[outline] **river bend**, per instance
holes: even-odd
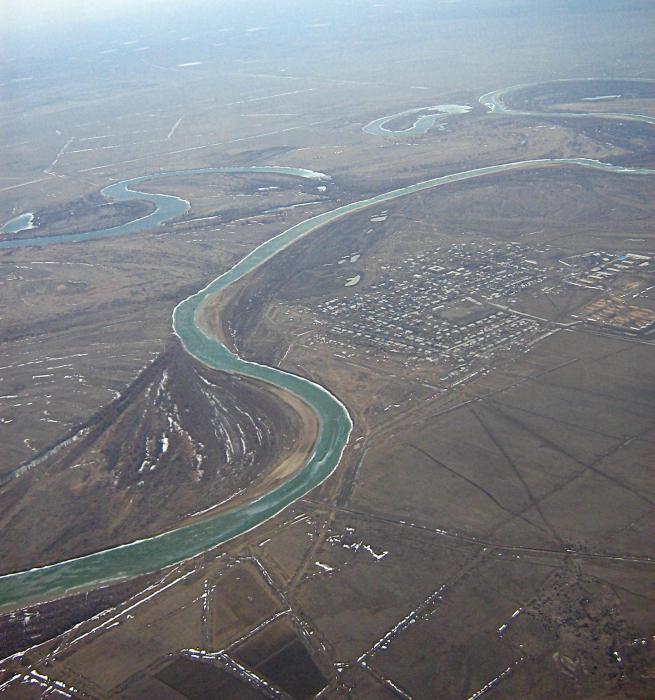
[[[410,195],[450,184],[510,171],[558,167],[577,167],[613,174],[639,176],[655,174],[655,169],[625,167],[583,158],[538,159],[488,166],[426,180],[336,208],[303,221],[262,244],[203,289],[181,302],[173,312],[173,328],[187,352],[197,360],[215,369],[269,383],[290,392],[304,401],[315,411],[319,419],[318,438],[308,462],[283,484],[253,501],[168,532],[69,560],[0,577],[0,606],[28,604],[51,598],[72,590],[148,573],[198,555],[254,528],[272,517],[327,479],[338,465],[352,430],[352,421],[344,404],[326,389],[307,379],[279,369],[244,360],[216,339],[205,334],[196,321],[196,311],[207,297],[221,291],[265,263],[296,241],[346,216]],[[155,203],[158,210],[141,219],[110,229],[52,237],[40,237],[0,242],[3,248],[69,242],[124,235],[155,226],[188,212],[189,202],[174,196],[145,194],[130,188],[146,180],[195,173],[275,173],[322,180],[324,175],[297,168],[253,167],[249,168],[217,168],[155,174],[114,183],[101,191],[114,199],[141,199]],[[497,100],[499,93],[492,93],[480,99]]]

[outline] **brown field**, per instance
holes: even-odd
[[[1,614],[0,697],[152,698],[375,698],[647,700],[653,696],[655,524],[653,339],[593,323],[592,310],[609,306],[647,317],[655,308],[652,264],[600,276],[626,253],[655,258],[655,179],[550,166],[453,184],[352,215],[298,242],[205,306],[201,323],[246,357],[307,376],[327,387],[347,405],[355,424],[340,466],[329,480],[256,530],[185,563],[142,578]],[[530,7],[519,19],[502,4],[473,16],[455,2],[425,18],[413,5],[400,23],[392,8],[356,8],[358,21],[310,39],[238,28],[240,41],[207,32],[173,49],[91,59],[52,64],[49,80],[1,84],[0,219],[32,210],[43,236],[114,225],[147,213],[148,205],[107,203],[98,192],[113,181],[155,172],[219,166],[287,165],[325,172],[329,183],[274,175],[184,175],[140,184],[142,191],[176,194],[192,205],[187,215],[155,230],[121,238],[0,251],[0,572],[10,572],[147,536],[260,495],[301,467],[313,445],[318,423],[305,405],[275,389],[208,370],[189,359],[170,330],[172,309],[262,242],[312,215],[420,180],[497,163],[538,158],[581,157],[654,167],[653,126],[612,120],[489,116],[476,100],[492,88],[575,76],[616,76],[590,85],[550,84],[517,93],[507,103],[522,109],[655,112],[652,90],[637,94],[628,78],[653,73],[652,8],[616,7],[608,0],[590,14]],[[472,111],[421,137],[364,135],[362,125],[383,115],[446,102],[472,105]],[[617,93],[617,100],[589,102],[583,98]],[[395,303],[374,306],[387,293]]]

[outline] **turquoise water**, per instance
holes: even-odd
[[[412,136],[425,134],[438,123],[445,123],[449,116],[467,113],[471,111],[471,107],[464,105],[438,105],[433,107],[415,108],[392,115],[381,117],[365,125],[362,130],[369,135],[382,136],[397,135]],[[412,126],[404,129],[396,130],[386,128],[387,124],[402,117],[420,113],[422,112],[430,112],[417,117]]]
[[[173,313],[173,328],[187,351],[198,360],[213,368],[264,381],[286,389],[305,401],[319,415],[319,434],[313,454],[307,464],[285,483],[257,500],[198,523],[153,537],[56,564],[0,577],[0,605],[32,602],[73,589],[143,574],[189,558],[250,530],[276,514],[325,480],[338,465],[352,427],[351,419],[345,406],[325,389],[306,379],[278,369],[248,362],[234,354],[218,341],[205,335],[195,321],[195,312],[206,297],[223,289],[250,272],[299,239],[347,215],[405,196],[444,185],[507,171],[539,167],[570,165],[608,172],[636,175],[653,175],[655,170],[621,167],[586,159],[545,159],[495,165],[431,179],[385,193],[320,214],[292,227],[261,245],[205,288],[179,304]],[[112,184],[117,190],[126,183]],[[135,193],[138,197],[148,198],[152,196]]]
[[[109,228],[51,236],[38,236],[13,240],[0,241],[0,248],[10,248],[34,246],[44,246],[60,243],[81,242],[89,240],[130,235],[155,228],[169,221],[185,215],[190,209],[189,202],[176,196],[163,194],[147,194],[131,188],[143,182],[179,176],[201,174],[239,174],[256,173],[289,175],[306,179],[317,180],[330,179],[322,174],[303,169],[272,166],[208,168],[181,171],[162,172],[130,179],[111,184],[100,191],[104,197],[116,201],[132,201],[139,200],[149,202],[155,205],[156,209],[148,215],[121,225]]]
[[[206,298],[240,279],[301,238],[343,217],[402,197],[448,184],[514,170],[548,167],[573,166],[601,171],[609,174],[654,175],[653,169],[623,167],[588,159],[539,159],[494,165],[430,179],[340,207],[313,217],[290,228],[261,245],[205,288],[179,304],[173,312],[173,328],[186,350],[199,361],[213,368],[267,382],[291,392],[306,402],[319,416],[319,433],[314,450],[306,465],[285,483],[256,500],[205,520],[163,534],[60,563],[0,577],[0,605],[24,604],[55,596],[69,590],[147,573],[197,555],[250,530],[273,516],[324,481],[338,465],[352,429],[352,423],[346,407],[324,388],[297,375],[243,360],[215,339],[203,334],[195,319],[197,309]],[[103,190],[104,194],[115,199],[141,199],[154,202],[158,208],[153,214],[120,227],[51,238],[35,238],[36,245],[46,245],[63,241],[78,241],[130,233],[162,223],[187,211],[188,203],[176,196],[144,194],[129,187],[154,178],[207,172],[230,173],[256,172],[286,174],[319,180],[320,174],[293,168],[219,168],[167,173],[141,177],[113,184]],[[12,242],[13,246],[35,245],[26,240]]]
[[[11,234],[18,233],[25,230],[29,230],[35,228],[33,224],[34,218],[34,214],[31,212],[27,212],[13,218],[6,222],[0,229],[0,234],[10,233]]]
[[[543,112],[518,110],[507,107],[503,101],[503,97],[517,91],[536,86],[532,84],[523,84],[497,90],[486,94],[479,98],[480,103],[489,109],[491,113],[498,114],[534,117],[542,118],[547,117],[554,117],[579,119],[598,118],[627,121],[635,121],[655,125],[655,117],[643,115],[612,112],[577,113],[573,112]],[[553,81],[552,84],[572,82],[593,82],[593,79],[585,80],[566,79]],[[627,82],[642,83],[652,83],[653,81],[645,79],[643,80],[633,79]]]

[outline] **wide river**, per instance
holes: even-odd
[[[338,465],[349,438],[352,422],[346,407],[326,389],[298,375],[244,360],[214,338],[205,334],[196,322],[196,311],[203,301],[253,271],[296,241],[344,217],[409,195],[454,183],[516,170],[571,166],[618,174],[639,176],[655,174],[654,169],[624,167],[587,159],[539,159],[500,164],[447,175],[423,181],[342,206],[303,221],[262,244],[203,289],[180,303],[173,312],[173,329],[188,353],[201,362],[216,369],[270,383],[300,397],[315,411],[319,419],[318,437],[312,454],[304,467],[282,485],[253,501],[172,531],[62,562],[0,577],[0,606],[21,605],[49,599],[68,591],[151,572],[197,555],[250,530],[272,517],[327,479]],[[313,179],[325,179],[324,175],[297,168],[254,167],[250,168],[218,168],[156,174],[115,183],[101,191],[107,196],[120,200],[137,199],[156,203],[157,209],[152,214],[120,227],[53,237],[40,237],[0,242],[1,247],[44,245],[123,235],[147,229],[187,212],[189,205],[185,200],[167,195],[142,193],[131,187],[147,180],[199,173],[274,173]]]

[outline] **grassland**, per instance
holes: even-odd
[[[327,386],[346,403],[355,420],[353,436],[337,473],[321,487],[255,531],[202,556],[151,577],[9,612],[0,618],[5,654],[30,649],[0,664],[0,696],[35,699],[56,686],[74,697],[195,698],[219,687],[224,697],[310,696],[320,690],[324,698],[649,698],[653,682],[653,386],[652,339],[589,326],[579,314],[598,297],[654,308],[646,274],[627,276],[601,291],[568,285],[568,267],[589,251],[653,253],[653,187],[652,180],[552,168],[480,179],[397,201],[375,225],[368,212],[343,220],[290,248],[211,305],[204,320],[247,357],[303,374]],[[476,99],[493,88],[574,75],[631,78],[655,66],[648,7],[547,12],[528,2],[521,18],[496,7],[473,18],[454,5],[429,16],[412,5],[400,25],[389,7],[336,30],[291,42],[242,27],[185,41],[180,28],[167,45],[137,54],[121,43],[108,55],[92,42],[78,50],[85,61],[52,62],[47,79],[3,85],[0,209],[3,219],[32,210],[44,234],[116,224],[144,211],[106,204],[97,193],[112,181],[151,172],[228,165],[292,165],[328,173],[332,182],[309,184],[279,176],[185,176],[143,186],[190,200],[188,216],[138,236],[43,248],[3,250],[0,259],[3,307],[0,319],[0,513],[3,572],[19,569],[162,531],[227,499],[227,506],[259,492],[311,449],[315,425],[300,406],[266,390],[201,369],[182,354],[169,328],[173,307],[263,241],[310,215],[429,177],[502,161],[576,156],[653,166],[653,128],[601,120],[488,116]],[[389,265],[473,241],[484,251],[515,242],[548,273],[546,281],[498,302],[541,323],[538,341],[471,363],[475,375],[455,385],[449,364],[394,355],[364,343],[346,352],[316,324],[322,303],[374,292]],[[381,115],[442,102],[470,104],[475,110],[422,137],[378,139],[362,134],[361,126]],[[600,109],[577,91],[543,98],[556,109]],[[450,324],[473,318],[471,302],[459,298],[443,313]],[[614,107],[653,114],[653,99],[627,96]],[[52,451],[81,430],[78,440]],[[578,45],[583,20],[587,44]]]

